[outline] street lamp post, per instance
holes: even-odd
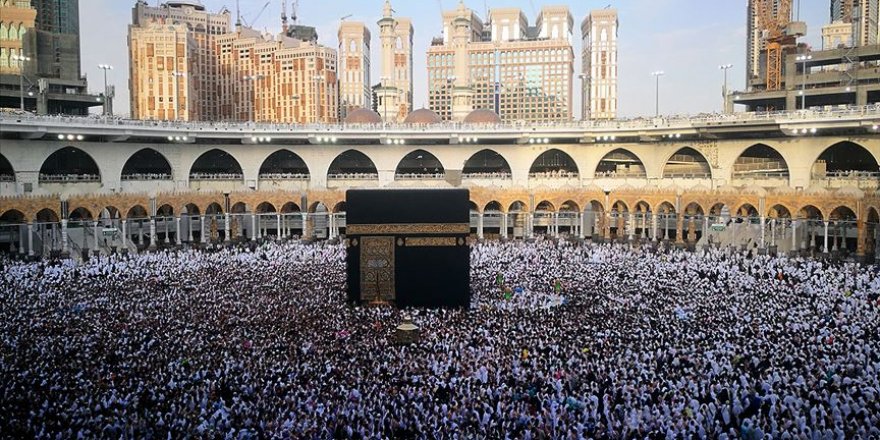
[[[250,110],[250,122],[256,122],[256,113],[257,93],[258,81],[266,76],[262,74],[256,74],[254,75],[247,75],[243,78],[247,81],[251,81],[253,84],[253,95],[252,104]]]
[[[104,92],[103,113],[105,116],[110,115],[112,116],[112,112],[108,103],[109,95],[108,82],[107,75],[108,71],[113,69],[113,66],[108,64],[99,64],[98,67],[99,69],[103,70],[104,88]]]
[[[179,120],[180,118],[179,114],[180,110],[180,92],[179,88],[180,78],[187,76],[184,72],[178,72],[176,71],[171,73],[174,77],[175,87],[175,119]]]
[[[727,71],[734,66],[731,64],[726,64],[718,66],[723,73],[723,85],[722,90],[723,100],[722,109],[723,113],[727,113],[727,100],[728,96],[727,79]]]
[[[587,100],[587,81],[589,77],[587,74],[579,74],[578,77],[581,81],[581,89],[582,111],[582,121],[588,121],[588,111],[590,104]]]
[[[321,75],[316,73],[312,78],[315,83],[315,93],[314,110],[315,118],[314,122],[317,123],[319,122],[320,110],[320,86],[319,81],[325,78]]]
[[[812,55],[801,55],[796,57],[796,61],[802,62],[803,64],[802,70],[803,70],[802,78],[801,99],[801,109],[806,109],[805,101],[806,97],[805,88],[806,90],[807,67],[807,63],[812,59]]]
[[[25,110],[24,87],[24,63],[31,60],[31,58],[27,56],[21,55],[12,55],[11,60],[18,61],[19,65],[20,89],[20,108],[23,112]]]
[[[666,73],[662,71],[655,71],[650,74],[655,77],[655,116],[659,116],[659,83],[660,77]]]

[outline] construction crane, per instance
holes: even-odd
[[[757,22],[758,29],[763,30],[763,38],[766,43],[766,91],[779,91],[782,86],[782,71],[783,59],[785,51],[795,46],[798,37],[803,36],[806,32],[806,25],[802,22],[795,22],[791,20],[792,6],[792,0],[752,0],[756,8]]]
[[[252,19],[249,24],[243,17],[242,20],[243,21],[245,26],[250,27],[257,22],[257,21],[264,11],[266,10],[270,3],[270,1],[267,1],[253,19]]]

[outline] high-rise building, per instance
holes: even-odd
[[[584,120],[595,119],[615,119],[617,115],[618,95],[618,54],[617,49],[618,27],[618,15],[615,9],[592,10],[582,23],[581,27],[582,35],[583,94],[582,99],[582,116]]]
[[[138,119],[160,119],[279,122],[294,123],[317,122],[334,122],[338,119],[337,99],[336,50],[318,45],[314,28],[299,25],[285,26],[285,31],[275,37],[237,24],[232,30],[231,15],[226,9],[210,14],[198,0],[179,0],[152,7],[139,1],[133,9],[133,24],[129,27],[130,77],[132,117]]]
[[[550,6],[542,8],[534,26],[530,26],[523,13],[517,8],[499,8],[490,10],[489,25],[484,25],[476,13],[460,4],[457,10],[443,13],[443,36],[432,41],[427,53],[429,107],[444,120],[460,120],[473,109],[487,109],[495,111],[505,121],[539,122],[569,120],[572,116],[572,92],[574,55],[572,45],[573,19],[566,6]]]
[[[760,27],[758,2],[767,2],[768,0],[748,0],[747,9],[747,36],[746,83],[750,88],[757,85],[763,85],[766,81],[767,72],[765,51],[767,47],[766,30]],[[779,19],[779,15],[782,10],[781,6],[782,0],[769,0],[770,15],[775,19]],[[789,15],[783,21],[792,19]]]
[[[880,19],[880,2],[877,0],[831,0],[830,14],[832,23],[847,23],[852,25],[852,42],[853,46],[863,46],[876,44],[880,44],[880,25],[878,25],[878,19]]]
[[[25,108],[38,113],[86,114],[90,107],[102,105],[103,97],[99,95],[89,95],[87,80],[81,75],[78,0],[5,0],[0,3],[0,107],[19,107],[23,95]]]
[[[838,21],[823,26],[821,30],[822,32],[822,50],[829,50],[841,48],[853,47],[853,36],[852,32],[853,28],[851,24]]]
[[[384,120],[390,122],[402,122],[412,109],[413,93],[412,62],[413,26],[408,18],[394,17],[390,2],[386,0],[383,9],[383,16],[378,22],[381,53],[381,70],[380,86],[376,91],[378,102],[378,111]]]
[[[370,32],[363,22],[343,21],[340,26],[338,33],[339,46],[338,51],[339,77],[339,105],[342,118],[350,111],[359,108],[371,108],[370,55]]]

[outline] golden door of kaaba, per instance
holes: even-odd
[[[362,236],[360,246],[361,253],[360,258],[360,282],[361,302],[392,302],[396,300],[395,283],[395,238],[391,236]]]

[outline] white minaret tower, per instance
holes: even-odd
[[[470,85],[468,51],[471,29],[471,13],[462,0],[456,10],[456,15],[453,21],[453,33],[452,42],[454,50],[454,68],[455,76],[452,100],[452,116],[454,121],[462,121],[473,109],[472,101],[473,91]]]
[[[381,79],[380,86],[377,90],[378,106],[378,111],[384,122],[397,122],[398,114],[398,106],[397,99],[399,95],[394,76],[394,57],[396,40],[395,29],[395,21],[393,17],[393,11],[389,0],[386,0],[383,9],[383,16],[377,23],[380,29],[381,55]]]

